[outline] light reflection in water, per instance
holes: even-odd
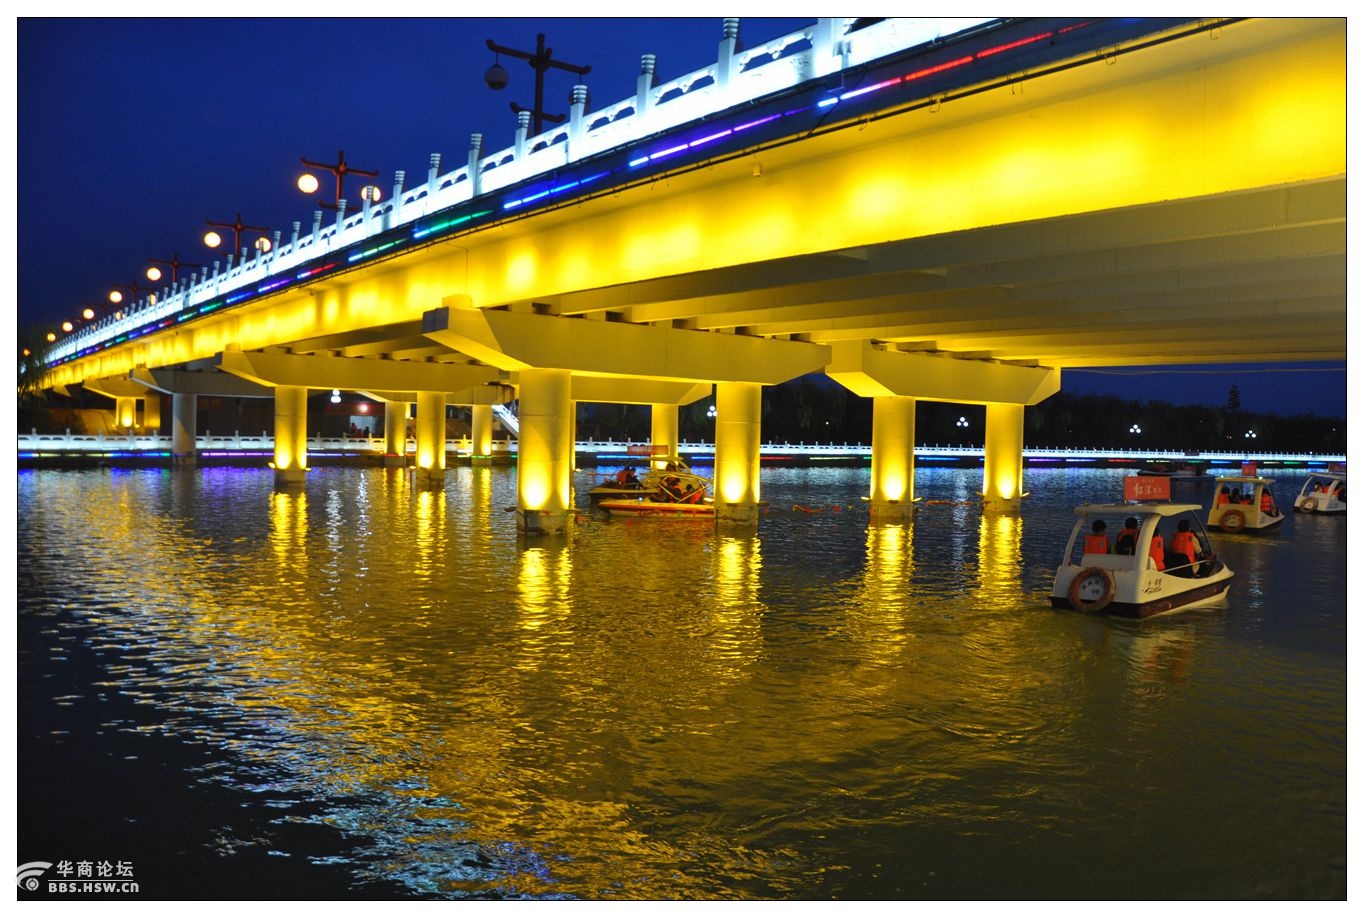
[[[1018,603],[1022,592],[1021,576],[1022,568],[1022,515],[1014,513],[979,513],[979,596],[982,601],[996,602],[1001,606],[1012,607]]]
[[[715,601],[708,606],[711,625],[709,651],[713,661],[707,671],[715,678],[730,681],[740,679],[759,651],[761,621],[766,608],[761,600],[762,572],[762,543],[755,533],[727,533],[718,529],[715,534]],[[703,606],[697,611],[703,615],[707,609]]]
[[[411,568],[412,578],[420,583],[429,583],[439,576],[448,560],[446,533],[447,496],[444,492],[427,488],[413,488],[415,535],[411,549],[414,556]]]
[[[307,491],[299,489],[276,489],[269,496],[270,543],[282,583],[288,577],[296,583],[298,574],[306,570],[307,562],[306,542],[307,530]]]
[[[303,490],[274,491],[270,474],[21,475],[20,621],[31,659],[60,672],[75,634],[108,657],[97,690],[128,702],[115,724],[104,701],[69,696],[44,708],[44,730],[80,731],[101,766],[99,730],[161,735],[184,746],[188,784],[219,786],[273,844],[288,824],[322,826],[360,844],[331,851],[357,882],[395,881],[413,895],[520,897],[1233,897],[1245,888],[1281,897],[1343,888],[1344,629],[1340,527],[1325,519],[1288,519],[1288,539],[1217,541],[1246,585],[1225,608],[1144,622],[1115,621],[1049,609],[1049,573],[1078,501],[1103,497],[1119,477],[1077,473],[1037,483],[1022,516],[980,516],[968,506],[928,506],[913,523],[868,525],[863,513],[771,514],[755,534],[722,533],[709,526],[622,524],[588,513],[567,540],[518,543],[513,526],[514,477],[504,469],[456,468],[443,491],[417,493],[405,472],[315,470]],[[773,504],[842,504],[865,490],[864,473],[768,475]],[[140,810],[118,816],[162,821],[188,845],[208,847],[222,825]],[[968,473],[923,474],[927,494],[971,486]],[[1132,848],[1164,851],[1130,870]]]

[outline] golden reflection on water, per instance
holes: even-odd
[[[269,496],[270,545],[280,576],[306,570],[307,562],[306,542],[307,538],[307,511],[308,497],[305,489],[275,489]]]
[[[908,841],[958,836],[965,851],[1005,825],[1018,844],[1048,842],[1131,806],[1097,776],[1159,744],[1170,714],[1182,712],[1200,618],[1127,624],[1054,612],[1024,581],[1022,517],[996,513],[946,525],[848,522],[793,546],[776,534],[591,521],[567,539],[516,540],[504,471],[454,469],[446,492],[414,489],[406,472],[376,472],[348,493],[319,475],[298,491],[246,491],[228,547],[187,531],[197,511],[164,513],[134,490],[99,492],[110,533],[137,550],[99,557],[132,613],[103,622],[113,643],[140,638],[159,667],[120,676],[223,751],[225,780],[260,792],[273,791],[257,773],[280,774],[328,803],[328,821],[391,845],[384,867],[422,878],[412,887],[477,894],[654,897],[780,895],[787,875],[804,895],[849,855],[823,837],[893,828],[876,860]],[[1168,772],[1178,776],[1184,745],[1170,742]],[[843,566],[835,582],[819,579],[834,555]],[[176,478],[172,497],[182,503],[190,491]]]
[[[727,534],[717,529],[715,536],[715,559],[714,588],[717,601],[710,603],[711,634],[709,674],[715,678],[730,681],[740,679],[760,648],[760,626],[765,607],[760,597],[762,570],[761,542],[755,533]]]
[[[1010,606],[1017,604],[1022,596],[1021,574],[1022,570],[1022,555],[1021,540],[1023,521],[1021,515],[1016,513],[981,513],[979,519],[979,596],[983,600]]]
[[[573,564],[571,546],[558,539],[539,539],[536,543],[524,545],[517,558],[516,588],[518,596],[518,624],[522,631],[522,652],[516,662],[519,668],[537,669],[556,647],[565,651],[571,650],[559,644],[564,619],[570,611]]]
[[[426,584],[440,575],[442,566],[448,562],[448,553],[446,524],[447,500],[445,491],[426,488],[415,488],[413,492],[414,498],[414,536],[411,550],[413,558],[411,572],[413,579]]]

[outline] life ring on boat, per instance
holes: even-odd
[[[1222,515],[1218,523],[1220,528],[1224,531],[1233,533],[1241,531],[1245,526],[1246,522],[1244,513],[1238,510],[1227,510]]]
[[[1111,572],[1101,567],[1090,567],[1082,570],[1073,578],[1068,591],[1068,600],[1073,609],[1089,613],[1102,612],[1111,602],[1115,592],[1115,580]]]
[[[1308,513],[1314,512],[1317,508],[1318,504],[1316,498],[1312,497],[1307,497],[1302,503],[1300,507],[1301,510]]]

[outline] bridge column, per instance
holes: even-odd
[[[473,404],[471,408],[472,419],[471,464],[476,466],[481,465],[490,465],[493,448],[492,421],[493,417],[492,406],[484,404]]]
[[[651,403],[651,442],[654,447],[667,446],[667,454],[672,455],[677,453],[679,438],[679,408],[678,404],[662,403]],[[663,462],[658,462],[655,467],[662,467]]]
[[[115,416],[115,425],[118,430],[124,432],[130,431],[136,424],[136,397],[116,397]]]
[[[142,426],[145,433],[159,435],[161,423],[161,405],[159,393],[149,389],[143,397],[143,421]]]
[[[408,403],[403,401],[390,401],[385,403],[384,426],[385,449],[384,464],[388,467],[399,467],[406,465],[406,424],[408,412]]]
[[[442,486],[446,469],[446,403],[444,392],[418,391],[417,395],[416,424],[416,481],[419,486]]]
[[[307,387],[295,385],[280,385],[275,387],[275,442],[274,465],[276,486],[298,486],[304,482],[307,470],[306,435],[307,405]]]
[[[196,465],[197,395],[192,393],[173,393],[172,398],[172,463],[176,465]]]
[[[889,521],[911,518],[914,507],[914,450],[916,398],[904,396],[873,397],[873,417],[870,496],[870,514],[873,519]]]
[[[761,384],[747,382],[721,382],[716,385],[715,470],[715,503],[717,520],[754,526],[758,523],[760,492],[760,442]]]
[[[983,507],[985,511],[1017,511],[1021,505],[1023,462],[1022,458],[1024,421],[1022,404],[1002,403],[987,403],[986,408]]]
[[[558,534],[566,531],[570,501],[571,471],[573,454],[572,425],[571,373],[567,370],[551,369],[525,369],[520,373],[519,448],[517,475],[517,531],[523,534]]]

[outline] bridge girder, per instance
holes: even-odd
[[[137,367],[130,375],[131,379],[147,387],[168,394],[187,394],[229,397],[273,397],[273,389],[232,374],[215,370],[199,370]]]
[[[505,370],[562,369],[584,374],[693,382],[747,382],[773,385],[823,368],[829,353],[823,345],[739,335],[487,309],[462,309],[445,306],[425,313],[424,333],[434,341]]]
[[[909,396],[920,399],[961,403],[994,403],[1035,404],[1059,391],[1061,371],[1053,368],[1020,366],[988,361],[959,359],[944,355],[888,351],[860,341],[832,345],[832,359],[826,371],[829,376],[856,394],[865,397]]]
[[[467,364],[408,363],[385,360],[227,350],[222,354],[220,367],[225,371],[266,386],[296,386],[319,389],[449,392],[458,392],[498,380],[499,372],[495,367]]]

